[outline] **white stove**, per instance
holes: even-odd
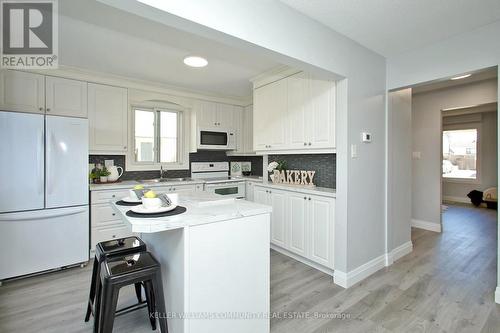
[[[236,179],[229,176],[229,162],[191,162],[191,179],[201,179],[205,181],[205,191],[221,195],[238,198],[245,198],[245,181],[241,179]]]

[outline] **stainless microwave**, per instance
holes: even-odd
[[[229,130],[217,128],[198,128],[197,139],[197,148],[203,150],[232,150],[236,149],[236,135],[233,130]]]

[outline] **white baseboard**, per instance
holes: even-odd
[[[471,202],[469,198],[467,197],[448,196],[443,196],[443,201],[453,202],[462,203],[466,203],[470,204]]]
[[[392,265],[395,261],[412,252],[413,250],[413,245],[411,241],[409,241],[397,247],[390,252],[386,254],[386,266],[388,266]]]
[[[348,288],[363,280],[384,267],[392,265],[393,262],[412,252],[413,248],[413,242],[409,241],[393,249],[391,252],[378,257],[366,263],[347,273],[338,270],[334,270],[334,283],[344,288]]]
[[[495,302],[499,304],[500,304],[500,286],[497,286],[495,293]]]
[[[363,280],[374,273],[386,266],[386,255],[384,254],[366,263],[347,273],[336,270],[334,270],[334,283],[344,288],[348,288]]]
[[[417,228],[423,229],[436,232],[441,232],[441,225],[437,223],[420,220],[414,219],[412,219],[411,222],[411,226]]]

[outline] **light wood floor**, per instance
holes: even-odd
[[[275,315],[271,322],[272,333],[313,332],[321,333],[334,332],[500,332],[500,305],[494,304],[493,296],[496,285],[496,238],[497,232],[496,211],[472,208],[465,206],[451,206],[444,214],[444,232],[440,234],[418,229],[412,231],[414,251],[398,261],[392,266],[382,270],[355,286],[346,290],[333,285],[331,277],[275,252],[271,253],[271,308]],[[30,333],[49,332],[92,332],[91,324],[83,322],[90,272],[90,266],[5,283],[0,289],[0,333],[15,332]],[[115,323],[115,332],[151,332],[147,319],[146,310],[119,317]],[[132,290],[128,289],[121,295],[120,304],[127,304],[134,299]],[[315,318],[315,312],[323,314],[344,314],[348,319]],[[282,319],[277,316],[290,316],[294,313],[309,313],[310,318]]]

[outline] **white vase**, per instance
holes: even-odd
[[[274,183],[274,179],[275,175],[273,174],[272,174],[269,176],[272,182]]]
[[[108,181],[108,177],[106,176],[100,176],[100,182],[103,183],[107,182]]]

